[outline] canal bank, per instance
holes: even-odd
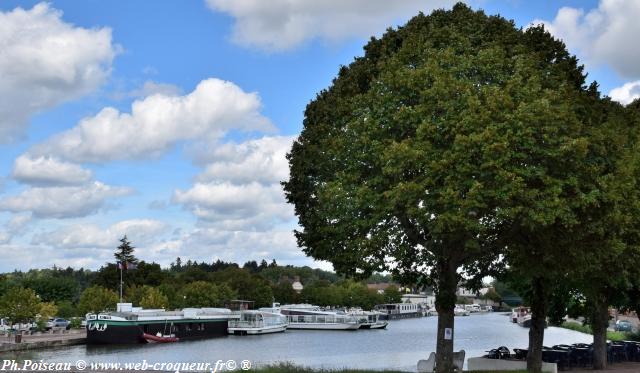
[[[78,330],[60,331],[53,333],[44,333],[32,335],[22,335],[19,343],[16,342],[15,335],[5,336],[0,339],[0,352],[24,351],[29,350],[39,350],[51,348],[80,345],[84,345],[86,342],[86,331],[83,329],[76,329]]]

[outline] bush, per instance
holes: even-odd
[[[82,319],[80,318],[75,317],[71,319],[70,320],[70,328],[77,329],[81,328],[82,326]]]

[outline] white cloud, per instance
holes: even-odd
[[[0,232],[0,244],[6,244],[10,243],[15,236],[22,234],[27,230],[27,227],[32,220],[31,214],[20,214],[14,216],[5,224],[3,228]]]
[[[313,259],[306,257],[297,246],[295,238],[291,230],[277,230],[250,232],[246,231],[221,231],[215,228],[201,228],[186,234],[177,239],[157,243],[141,250],[141,254],[151,257],[157,262],[167,265],[173,261],[179,256],[185,260],[188,259],[211,262],[219,259],[225,261],[233,261],[241,264],[249,260],[258,260],[265,259],[269,261],[274,258],[281,264],[308,265],[314,263]],[[326,267],[326,263],[316,264]]]
[[[119,244],[119,239],[126,235],[133,246],[137,248],[142,245],[147,245],[155,241],[158,235],[166,231],[167,225],[159,221],[147,219],[137,219],[133,220],[127,220],[116,223],[104,229],[94,224],[80,224],[68,226],[54,231],[36,234],[32,239],[32,244],[41,245],[42,244],[65,249],[92,248],[111,248],[115,249]]]
[[[77,162],[104,162],[114,160],[140,159],[158,156],[180,141],[206,138],[214,140],[221,137],[233,128],[250,131],[269,131],[273,129],[270,121],[259,113],[261,103],[257,93],[247,93],[231,82],[214,79],[208,79],[200,82],[193,92],[183,96],[173,96],[162,94],[156,94],[134,102],[130,113],[123,113],[114,108],[109,107],[102,110],[95,116],[83,119],[77,126],[56,136],[32,149],[33,154],[50,154]]]
[[[609,96],[614,100],[619,102],[624,105],[626,105],[630,103],[636,99],[640,98],[640,80],[637,81],[629,82],[620,87],[615,88],[610,91]]]
[[[280,224],[294,221],[293,207],[286,203],[280,182],[287,179],[289,169],[286,154],[292,145],[293,137],[277,136],[266,136],[259,139],[238,143],[229,143],[211,147],[210,151],[198,159],[204,168],[203,172],[196,176],[196,181],[192,187],[187,190],[175,190],[173,201],[182,205],[193,213],[203,225],[215,227],[221,231],[267,231]]]
[[[436,8],[449,7],[456,2],[452,0],[405,0],[399,1],[377,0],[325,0],[321,1],[307,0],[206,0],[207,5],[213,10],[230,14],[235,20],[233,35],[234,41],[242,45],[270,50],[286,50],[297,46],[309,39],[317,38],[333,41],[354,37],[366,37],[380,33],[397,21],[416,15],[419,11],[428,12]]]
[[[35,187],[29,188],[16,195],[0,199],[0,210],[15,212],[31,212],[36,218],[62,218],[83,217],[97,212],[104,208],[107,199],[127,195],[132,193],[132,189],[106,185],[100,182],[95,182],[80,186],[48,187]]]
[[[107,28],[88,29],[77,27],[63,21],[61,12],[51,8],[47,3],[41,3],[28,10],[17,8],[8,12],[0,12],[0,103],[0,142],[10,142],[22,136],[29,119],[33,114],[88,93],[96,89],[110,73],[111,64],[118,48],[112,44],[111,30]]]
[[[228,143],[214,148],[206,153],[209,162],[202,173],[196,177],[199,182],[207,182],[219,180],[225,180],[235,183],[243,183],[258,182],[264,184],[278,183],[288,178],[289,167],[285,156],[292,144],[294,137],[286,136],[276,136],[257,139],[238,144]],[[207,160],[200,158],[201,162]]]
[[[248,184],[236,185],[226,182],[222,183],[197,183],[190,189],[185,191],[177,190],[174,197],[175,202],[182,204],[192,211],[198,218],[215,224],[219,227],[228,230],[263,230],[279,223],[288,221],[293,218],[293,208],[285,202],[282,190],[277,184],[267,186],[254,182]]]
[[[157,94],[168,96],[177,96],[182,93],[181,89],[173,84],[161,83],[150,80],[144,82],[142,86],[130,92],[128,96],[135,97],[146,97],[151,96]]]
[[[16,159],[12,175],[13,178],[21,182],[36,185],[76,185],[86,183],[92,179],[92,172],[78,165],[61,161],[55,158],[42,156],[34,157],[28,154],[23,154]]]
[[[535,20],[533,24],[543,23],[549,32],[564,41],[570,49],[576,53],[588,63],[601,64],[607,64],[624,77],[636,78],[640,77],[640,43],[636,40],[640,32],[640,2],[636,0],[600,0],[598,8],[593,9],[586,13],[581,9],[566,7],[561,8],[553,21]]]

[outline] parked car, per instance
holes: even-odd
[[[53,319],[49,319],[47,323],[47,329],[56,328],[63,328],[70,329],[70,323],[68,320],[61,318],[57,318]]]
[[[621,331],[630,332],[633,330],[633,326],[631,322],[626,320],[618,320],[615,325],[614,327],[615,331]]]

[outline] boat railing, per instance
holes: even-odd
[[[327,324],[344,323],[350,323],[354,324],[359,322],[355,317],[344,315],[289,315],[288,318],[289,323],[323,323]]]
[[[228,326],[234,328],[257,328],[265,326],[262,324],[264,324],[262,320],[231,320],[228,322]]]

